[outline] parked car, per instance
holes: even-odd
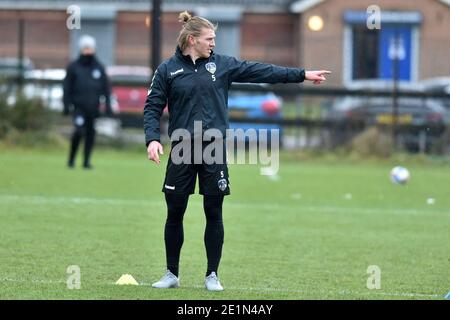
[[[27,81],[23,89],[23,93],[30,98],[40,98],[49,109],[62,112],[63,108],[63,93],[62,80],[64,79],[66,72],[64,69],[34,69],[26,72],[24,77]]]
[[[18,76],[19,74],[19,59],[15,57],[1,57],[0,60],[0,77],[4,77],[13,78]],[[23,58],[22,61],[23,71],[25,72],[34,69],[34,65],[32,61],[28,58]]]
[[[143,109],[148,92],[148,88],[151,80],[151,69],[143,66],[110,66],[105,69],[112,83],[112,100],[115,103],[116,113],[133,113],[142,115]]]
[[[359,121],[363,122],[367,125],[382,124],[393,124],[393,102],[392,98],[386,97],[347,97],[335,102],[328,114],[328,119],[339,121]],[[434,126],[440,124],[444,125],[449,122],[447,110],[441,104],[436,101],[409,97],[402,97],[397,99],[398,111],[397,123],[407,125],[429,125]]]
[[[433,94],[442,94],[447,96],[448,97],[440,98],[435,99],[439,101],[448,109],[450,109],[450,77],[438,77],[436,78],[432,78],[423,80],[420,82],[425,92]]]
[[[397,124],[402,125],[409,125],[408,130],[404,130],[400,132],[399,136],[408,150],[417,150],[421,137],[421,132],[426,134],[426,143],[428,148],[442,135],[446,128],[450,123],[450,111],[445,108],[443,104],[435,99],[426,99],[419,97],[405,97],[400,95],[397,99],[398,111]],[[334,123],[339,127],[339,125],[344,126],[350,123],[361,123],[365,126],[378,125],[392,125],[394,120],[393,113],[393,101],[392,97],[383,97],[371,96],[368,92],[367,96],[349,96],[337,99],[332,105],[326,116],[326,118]],[[375,89],[388,90],[392,90],[392,83],[381,83],[377,84],[367,85],[358,88],[371,90]],[[398,89],[419,93],[423,92],[423,86],[416,84],[402,84]],[[343,140],[351,138],[344,134],[345,138],[339,132],[332,136],[337,140]],[[334,141],[334,145],[346,141]]]
[[[23,91],[26,96],[31,98],[33,97],[42,99],[47,107],[58,112],[62,112],[63,108],[63,81],[66,75],[66,69],[45,69],[43,70],[32,70],[26,73],[25,77],[28,81],[26,85],[24,86]],[[106,118],[100,118],[96,123],[96,129],[99,134],[116,138],[120,131],[121,123],[118,119]],[[111,107],[114,113],[118,113],[119,109],[116,100],[111,96]],[[100,107],[105,108],[102,105],[105,101],[101,101]]]
[[[282,118],[282,98],[271,92],[261,91],[262,92],[248,91],[245,89],[250,86],[255,87],[254,84],[241,84],[236,85],[236,89],[229,91],[228,105],[230,121],[229,125],[231,129],[242,129],[245,131],[249,129],[253,129],[256,131],[258,142],[260,139],[270,141],[271,137],[270,132],[271,129],[279,130],[280,146],[282,139],[282,127],[276,123],[265,123],[264,120],[276,120]],[[264,134],[261,129],[266,129],[268,133]],[[258,85],[263,89],[264,85]],[[248,136],[244,139],[248,142]]]
[[[111,66],[106,68],[107,73],[111,82],[111,105],[112,109],[115,114],[126,113],[142,113],[148,89],[144,84],[148,83],[151,75],[150,69],[146,67],[132,66]],[[65,77],[66,73],[65,69],[36,69],[25,72],[25,79],[29,81],[24,88],[24,93],[29,97],[38,97],[42,99],[51,110],[63,111],[63,91],[62,82]]]
[[[23,93],[30,98],[40,98],[49,109],[62,112],[63,108],[63,81],[66,75],[66,69],[35,69],[26,72],[25,77],[26,83],[23,89]],[[111,106],[114,114],[118,112],[117,102],[112,97],[111,102]]]
[[[17,82],[19,74],[19,59],[14,57],[0,57],[0,94],[4,94],[8,96],[7,100],[9,104],[14,103],[15,99],[15,93],[17,90]],[[24,74],[34,68],[33,62],[28,58],[24,58],[22,61],[23,70]]]

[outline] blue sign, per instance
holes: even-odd
[[[383,26],[380,31],[381,31],[380,35],[379,74],[381,79],[394,79],[394,72],[396,72],[398,80],[411,81],[411,53],[412,31],[410,27],[406,26]],[[394,70],[394,58],[397,64],[397,70]]]

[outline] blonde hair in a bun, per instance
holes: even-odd
[[[183,52],[187,48],[188,44],[188,39],[191,35],[195,37],[199,37],[203,28],[215,30],[217,29],[217,26],[213,24],[208,20],[204,18],[197,16],[193,16],[186,11],[184,11],[179,14],[179,22],[183,23],[183,26],[178,37],[177,41],[180,48]]]
[[[179,22],[184,23],[188,22],[192,17],[188,12],[189,11],[184,11],[180,13],[178,19]]]

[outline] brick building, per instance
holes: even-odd
[[[360,81],[382,80],[392,78],[389,54],[393,39],[402,49],[403,58],[400,62],[400,78],[405,81],[415,81],[425,78],[450,75],[450,0],[362,0],[356,1],[344,0],[162,0],[162,57],[167,58],[173,53],[180,25],[177,19],[178,13],[186,9],[220,24],[217,34],[217,51],[242,58],[292,66],[300,65],[309,68],[327,68],[334,72],[329,81],[334,85],[346,85]],[[150,24],[151,0],[90,0],[74,1],[60,0],[20,1],[0,0],[0,57],[16,57],[18,48],[18,21],[23,18],[25,31],[25,53],[38,68],[63,67],[77,54],[76,43],[81,33],[92,34],[97,38],[100,58],[108,65],[150,65]],[[381,10],[381,29],[369,30],[366,25],[368,15],[367,8],[375,3]],[[69,30],[66,23],[71,14],[67,8],[75,3],[81,10],[81,29]]]
[[[325,66],[340,73],[339,77],[334,76],[330,78],[331,82],[337,85],[354,83],[359,81],[392,79],[392,60],[389,56],[393,40],[397,38],[401,48],[399,65],[400,69],[400,79],[404,81],[415,81],[430,77],[450,76],[450,0],[360,0],[356,1],[348,0],[309,0],[307,1],[296,1],[291,7],[291,11],[298,14],[299,20],[299,27],[296,35],[300,50],[297,55],[300,59],[298,63],[307,67]],[[375,4],[381,9],[381,28],[370,30],[367,26],[367,19],[372,14],[367,12],[369,7]],[[313,17],[320,17],[322,21],[322,27],[320,31],[313,31],[308,25]]]
[[[25,20],[25,55],[31,58],[37,67],[62,67],[77,54],[76,41],[81,33],[93,34],[99,43],[99,55],[107,65],[150,65],[150,1],[129,0],[125,1],[98,0],[84,1],[8,1],[0,0],[0,36],[2,43],[0,50],[0,57],[17,55],[19,17]],[[181,25],[178,21],[178,13],[186,9],[192,13],[204,16],[219,24],[219,30],[217,36],[217,50],[246,59],[256,59],[279,64],[292,66],[296,64],[295,27],[297,16],[288,12],[290,0],[277,0],[205,1],[193,0],[189,1],[163,0],[162,11],[162,57],[166,58],[173,54],[177,38]],[[66,9],[75,3],[81,10],[81,30],[67,28],[66,22],[70,15]]]

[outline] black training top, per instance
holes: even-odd
[[[110,85],[106,74],[104,68],[95,56],[88,56],[80,55],[78,59],[69,64],[66,71],[66,76],[63,83],[64,89],[64,113],[68,115],[70,107],[74,107],[76,113],[81,113],[86,116],[91,116],[95,117],[99,115],[100,96],[105,96],[106,113],[111,115],[110,92]]]
[[[301,68],[291,68],[256,62],[246,61],[241,61],[233,57],[211,53],[210,58],[198,58],[194,64],[190,56],[184,56],[178,46],[175,54],[159,66],[154,74],[144,109],[144,125],[146,145],[155,140],[160,140],[160,118],[164,108],[168,104],[169,116],[169,137],[175,129],[181,128],[188,129],[192,136],[194,128],[194,121],[202,121],[203,130],[214,128],[219,129],[224,136],[228,125],[228,91],[232,82],[251,83],[294,83],[303,82],[305,78],[305,70]]]

